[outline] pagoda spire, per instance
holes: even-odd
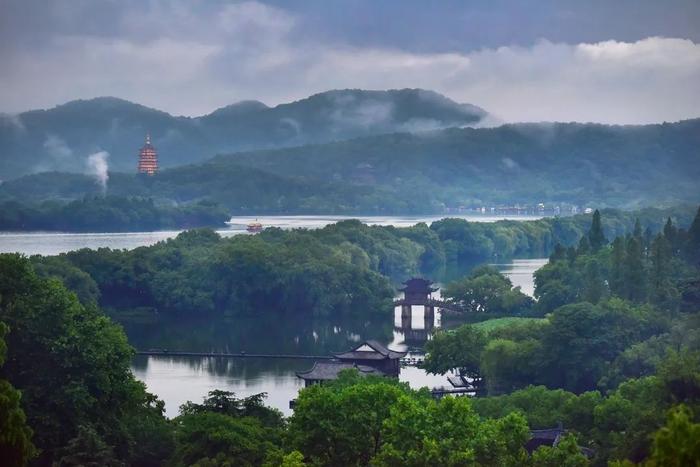
[[[145,145],[141,149],[139,153],[138,172],[147,175],[154,175],[158,170],[158,161],[157,152],[151,141],[150,132],[146,132]]]

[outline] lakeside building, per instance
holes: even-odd
[[[361,376],[373,375],[380,376],[398,377],[400,370],[400,359],[405,356],[406,352],[393,351],[376,341],[369,340],[347,351],[333,354],[333,360],[315,362],[313,367],[309,370],[296,373],[298,377],[304,380],[306,387],[315,384],[337,379],[340,371],[353,368],[357,370]]]
[[[151,176],[155,174],[158,170],[158,158],[156,149],[152,144],[150,134],[147,133],[145,143],[139,152],[138,173],[145,174]]]
[[[348,369],[356,369],[361,376],[373,375],[376,376],[385,376],[385,374],[375,368],[363,365],[359,365],[351,363],[338,361],[317,361],[310,370],[303,372],[296,372],[297,376],[305,381],[305,388],[315,384],[320,384],[337,379],[340,371]]]
[[[404,357],[407,352],[400,352],[391,350],[378,342],[373,340],[369,340],[348,351],[340,353],[334,353],[333,356],[341,362],[370,367],[374,368],[388,376],[398,377],[400,370],[400,359]]]

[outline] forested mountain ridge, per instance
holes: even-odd
[[[337,90],[320,93],[295,102],[269,107],[258,101],[244,101],[217,110],[207,115],[195,118],[176,116],[117,98],[109,97],[72,101],[48,110],[34,110],[15,115],[0,115],[0,179],[8,179],[26,174],[55,170],[83,172],[89,154],[102,150],[110,153],[110,167],[115,171],[135,172],[138,153],[146,132],[150,132],[160,155],[160,166],[169,167],[202,161],[218,153],[265,148],[273,148],[336,140],[397,131],[417,131],[456,126],[475,125],[486,116],[486,112],[475,106],[457,103],[435,92],[417,89],[404,89],[387,91]]]
[[[218,156],[203,163],[163,170],[154,177],[141,177],[134,174],[111,173],[106,193],[117,196],[140,196],[178,203],[209,199],[219,202],[235,213],[437,213],[456,207],[540,202],[633,208],[649,205],[669,205],[700,200],[700,118],[676,123],[638,126],[615,126],[573,123],[504,125],[496,128],[453,128],[417,134],[399,133],[380,135],[330,143],[271,150],[262,150]],[[46,173],[21,178],[0,184],[0,200],[40,201],[48,199],[73,199],[100,193],[100,186],[87,175]]]

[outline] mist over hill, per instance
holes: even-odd
[[[330,143],[220,155],[203,163],[163,170],[153,177],[111,172],[106,194],[118,196],[144,196],[170,203],[183,203],[205,199],[217,201],[235,213],[439,213],[455,207],[523,203],[561,203],[628,208],[700,201],[700,118],[671,124],[635,126],[611,126],[595,124],[520,124],[481,129],[455,128],[417,134],[401,133],[372,136]],[[20,178],[0,185],[0,200],[38,201],[62,199],[67,200],[100,193],[100,186],[94,179],[81,174],[45,173]]]
[[[435,92],[417,89],[403,89],[386,91],[337,90],[320,93],[298,101],[271,107],[256,101],[245,101],[225,107],[201,117],[179,117],[127,101],[110,97],[73,101],[48,110],[35,110],[15,115],[0,115],[0,178],[5,180],[27,174],[54,170],[74,172],[84,172],[87,156],[98,151],[108,151],[110,170],[135,173],[139,149],[146,133],[150,131],[162,168],[203,161],[217,154],[238,151],[275,148],[333,141],[383,133],[420,131],[479,124],[487,115],[485,111],[473,105],[457,103]]]

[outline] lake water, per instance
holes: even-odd
[[[104,247],[115,249],[131,249],[142,246],[147,246],[176,236],[181,230],[167,231],[117,233],[69,233],[47,232],[0,232],[0,253],[10,253],[17,252],[29,255],[37,254],[46,255],[54,255],[82,248],[94,249]],[[221,236],[229,236],[247,233],[245,229],[248,223],[258,220],[266,227],[277,227],[286,229],[297,228],[321,228],[329,224],[352,218],[356,218],[370,225],[391,225],[399,227],[410,226],[420,222],[430,223],[446,216],[377,216],[359,217],[337,216],[262,216],[258,218],[252,217],[232,217],[227,228],[216,230]],[[517,220],[537,220],[540,216],[516,215],[495,216],[484,214],[471,214],[467,215],[452,215],[448,216],[476,222],[493,222],[504,219]]]
[[[378,317],[360,320],[346,319],[322,319],[300,320],[298,316],[279,317],[279,313],[262,313],[254,319],[214,320],[194,322],[123,323],[130,341],[137,349],[166,349],[199,352],[207,352],[324,355],[345,350],[364,339],[375,339],[396,350],[409,352],[408,356],[421,357],[423,346],[433,329],[442,325],[439,311],[429,323],[424,319],[422,307],[413,307],[411,319],[402,319],[400,309],[396,309],[393,317]],[[314,363],[310,360],[288,359],[242,359],[136,356],[131,369],[137,378],[145,383],[149,390],[165,401],[167,416],[177,416],[179,406],[189,400],[199,402],[212,389],[230,390],[242,397],[264,392],[268,394],[267,403],[290,415],[289,403],[304,385],[295,373],[309,369]],[[0,252],[52,255],[81,248],[98,248],[131,249],[152,244],[176,236],[180,231],[161,231],[133,233],[58,233],[52,232],[0,233]],[[532,273],[546,263],[546,259],[525,259],[495,265],[526,293],[532,294],[533,288]],[[348,218],[340,216],[272,216],[257,218],[265,227],[296,228],[318,228]],[[415,388],[449,386],[445,376],[429,375],[416,367],[403,367],[399,378]],[[373,225],[409,226],[421,222],[430,223],[443,217],[374,216],[358,218],[363,222]],[[256,219],[251,217],[231,218],[229,228],[216,231],[223,236],[246,234],[245,226]],[[506,216],[466,215],[457,217],[479,222],[492,222],[502,219],[533,220],[535,216]]]
[[[208,352],[324,355],[345,350],[366,339],[375,339],[396,350],[409,352],[408,357],[421,357],[423,347],[433,329],[442,326],[440,313],[436,311],[433,321],[425,321],[422,307],[413,307],[410,320],[402,319],[400,309],[396,307],[393,317],[350,320],[314,319],[306,323],[293,317],[270,317],[268,321],[259,319],[237,319],[232,322],[175,323],[144,325],[124,325],[131,343],[138,349],[163,349]],[[303,386],[303,381],[296,376],[296,372],[307,370],[314,364],[312,360],[246,358],[242,359],[184,357],[136,356],[132,369],[136,377],[147,385],[148,389],[165,401],[167,416],[177,416],[179,406],[188,400],[199,402],[210,390],[219,389],[231,391],[242,397],[264,392],[269,395],[266,403],[290,415],[289,403]],[[495,265],[527,294],[534,289],[532,277],[534,271],[546,263],[547,259],[526,259]],[[417,367],[403,367],[399,379],[414,388],[450,387],[445,376],[430,375]]]

